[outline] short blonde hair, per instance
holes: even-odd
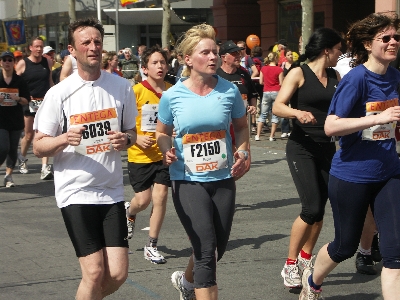
[[[179,54],[180,52],[184,58],[187,55],[192,55],[195,48],[201,40],[206,39],[211,39],[215,41],[215,31],[213,27],[209,25],[205,24],[199,24],[201,25],[196,25],[191,28],[182,35],[179,43],[175,49]],[[188,65],[182,72],[182,77],[189,77],[190,75],[191,69]]]

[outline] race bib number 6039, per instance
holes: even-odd
[[[109,152],[113,149],[107,135],[108,131],[118,131],[118,120],[115,108],[107,109],[73,115],[70,118],[70,125],[76,127],[84,127],[85,129],[82,133],[82,139],[80,145],[75,147],[75,152],[85,155],[91,155],[99,153]]]
[[[219,170],[228,167],[226,141],[226,131],[222,130],[220,131],[206,132],[194,134],[187,134],[182,137],[183,151],[183,155],[186,173],[199,173]]]

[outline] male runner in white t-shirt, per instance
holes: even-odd
[[[78,72],[74,73],[48,91],[42,104],[36,115],[34,126],[36,133],[34,144],[34,153],[38,156],[54,156],[54,170],[55,196],[82,270],[82,277],[75,299],[102,299],[116,291],[126,281],[128,268],[128,249],[126,219],[125,215],[122,164],[120,152],[134,144],[136,140],[135,118],[137,113],[133,91],[128,81],[117,76],[101,71],[101,64],[104,30],[101,24],[95,19],[77,20],[69,25],[69,47],[73,56],[77,58]]]

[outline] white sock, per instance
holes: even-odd
[[[186,279],[184,273],[182,276],[182,283],[185,288],[185,289],[189,290],[193,290],[194,289],[193,284],[193,283],[188,282]]]
[[[45,170],[46,169],[48,165],[46,164],[42,164],[42,170]]]
[[[363,249],[360,245],[358,250],[360,254],[365,255],[371,255],[371,248],[367,249],[369,250]]]

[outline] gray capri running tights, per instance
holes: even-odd
[[[229,238],[235,207],[235,198],[236,190],[234,178],[209,182],[172,181],[172,195],[176,211],[184,228],[190,239],[192,245],[194,256],[194,288],[207,288],[216,285],[216,261],[221,259],[226,249]]]

